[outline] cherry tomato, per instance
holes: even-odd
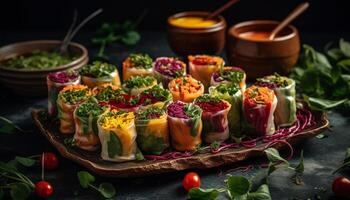
[[[339,177],[334,180],[332,185],[332,189],[334,193],[337,197],[349,198],[350,196],[350,180],[348,178],[344,177]]]
[[[37,195],[38,196],[44,198],[50,197],[53,193],[53,191],[54,191],[52,186],[49,182],[45,181],[40,181],[36,183],[35,188],[35,192]]]
[[[188,191],[192,188],[200,187],[200,178],[198,174],[194,172],[190,172],[186,174],[182,182],[184,189]]]
[[[57,156],[53,153],[49,152],[45,152],[44,155],[44,168],[50,170],[56,169],[58,166],[58,162],[59,164]],[[40,160],[41,161],[42,159],[42,155]]]

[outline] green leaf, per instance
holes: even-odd
[[[269,149],[265,149],[264,151],[266,154],[269,161],[273,164],[277,164],[281,163],[281,162],[286,164],[289,165],[289,162],[288,161],[281,157],[277,149],[273,148],[267,148]]]
[[[189,199],[194,200],[215,200],[221,192],[226,191],[223,189],[207,189],[197,188],[193,188],[189,191],[188,196],[189,194]]]
[[[304,161],[303,150],[301,150],[300,160],[299,163],[295,169],[296,172],[302,174],[304,171]]]
[[[26,184],[22,183],[14,183],[11,187],[10,194],[13,200],[24,200],[28,198],[32,191],[30,187]]]
[[[121,141],[120,140],[116,134],[112,130],[109,135],[110,135],[110,139],[107,143],[108,147],[107,149],[108,151],[108,155],[111,159],[112,158],[116,155],[121,156],[123,152],[122,145]]]
[[[318,98],[306,96],[307,95],[303,95],[303,99],[307,102],[311,109],[316,110],[321,110],[321,111],[325,110],[329,110],[338,106],[342,104],[347,101],[347,99],[335,100],[330,100]]]
[[[130,46],[134,45],[139,41],[141,37],[139,33],[135,31],[128,31],[121,39],[122,42],[126,45]]]
[[[345,41],[344,39],[340,39],[339,45],[340,49],[342,52],[346,57],[350,57],[350,43]]]
[[[137,142],[140,149],[145,152],[158,155],[162,153],[166,147],[165,142],[164,144],[163,138],[155,136],[157,135],[150,133],[147,136],[140,134],[137,136]]]
[[[0,133],[6,134],[10,134],[18,132],[26,133],[31,131],[24,130],[19,127],[13,123],[13,122],[8,119],[4,117],[0,116]]]
[[[98,188],[98,190],[101,194],[103,197],[107,198],[111,198],[115,196],[116,195],[116,191],[114,186],[112,184],[108,183],[101,183]]]
[[[344,169],[345,168],[349,167],[350,165],[350,148],[347,148],[345,155],[345,157],[343,161],[343,164],[334,171],[333,174],[334,174]]]
[[[343,57],[344,55],[340,49],[336,48],[333,48],[331,49],[326,52],[328,56],[336,61]]]
[[[77,174],[79,182],[81,186],[82,187],[84,188],[88,188],[89,185],[95,181],[95,177],[88,172],[86,171],[79,171]]]
[[[253,192],[248,194],[247,199],[248,200],[272,200],[268,186],[269,185],[264,184],[260,186],[257,190],[258,191]]]
[[[17,162],[24,166],[29,167],[33,166],[36,162],[36,160],[29,158],[17,156],[16,155],[15,159]]]
[[[136,153],[136,160],[140,161],[145,160],[145,159],[142,152],[141,152],[139,148],[137,148]]]
[[[342,60],[337,63],[338,67],[339,66],[347,72],[350,73],[350,59],[344,59],[346,60]]]
[[[233,198],[244,195],[248,193],[251,187],[251,185],[250,181],[246,178],[242,176],[230,176],[227,180],[227,184],[228,192],[230,197]]]

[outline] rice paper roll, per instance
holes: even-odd
[[[216,86],[211,86],[209,89],[209,94],[215,96],[216,96],[230,103],[231,105],[228,115],[229,127],[230,135],[234,137],[241,137],[241,132],[242,132],[241,128],[242,110],[242,94],[239,86],[235,84],[226,84],[222,83]]]
[[[84,150],[90,151],[94,151],[98,149],[100,145],[100,141],[98,135],[98,128],[97,121],[100,115],[104,113],[109,108],[100,106],[97,101],[94,97],[90,97],[88,100],[81,104],[75,109],[74,114],[75,127],[74,142],[76,146]]]
[[[105,62],[95,61],[91,64],[89,64],[85,66],[81,69],[80,73],[82,77],[82,82],[90,88],[93,88],[104,84],[109,83],[118,87],[122,86],[121,85],[118,71],[116,66]]]
[[[191,76],[200,81],[201,81],[205,88],[206,88],[207,90],[211,83],[211,77],[213,73],[217,71],[225,64],[224,60],[220,57],[216,56],[202,55],[196,55],[194,56],[190,55],[189,57],[188,55],[189,65],[189,72]]]
[[[79,105],[85,101],[91,96],[91,92],[89,88],[87,86],[81,85],[70,85],[65,87],[59,92],[59,93],[57,101],[58,113],[58,117],[60,121],[60,132],[63,134],[73,134],[75,131],[75,125],[73,115],[74,111]]]
[[[295,80],[276,74],[257,79],[256,85],[261,86],[267,87],[274,90],[276,96],[278,101],[276,110],[274,114],[275,124],[280,127],[290,126],[294,124],[297,118],[296,115],[296,99]]]
[[[274,134],[275,130],[274,119],[274,114],[277,104],[277,99],[274,93],[274,91],[266,87],[253,86],[246,89],[243,96],[243,114],[245,118],[246,128],[247,134],[254,136],[261,136],[270,135]]]
[[[158,155],[162,153],[166,149],[169,147],[169,130],[168,125],[167,116],[163,108],[155,107],[151,107],[144,108],[139,110],[136,116],[136,121],[135,121],[137,133],[137,143],[140,150],[145,153]]]
[[[212,143],[216,141],[218,142],[222,142],[228,139],[230,135],[229,136],[228,115],[229,111],[231,107],[231,104],[224,100],[223,100],[216,96],[212,96],[208,94],[204,94],[204,95],[199,97],[195,100],[195,104],[199,106],[202,110],[202,114],[203,128],[203,132],[202,137],[206,143]]]
[[[135,117],[133,112],[117,111],[113,110],[102,115],[98,120],[98,134],[101,144],[101,156],[103,160],[118,162],[122,162],[131,160],[135,160],[136,156],[137,148],[136,138],[137,136],[135,124]]]
[[[151,106],[156,107],[163,108],[172,100],[172,96],[169,90],[165,89],[162,87],[158,85],[155,86],[142,92],[139,96],[139,102],[142,107],[147,107]]]
[[[181,77],[186,75],[186,64],[183,62],[175,58],[169,57],[160,57],[155,60],[153,64],[154,72],[155,76],[159,83],[162,83],[163,87],[167,88],[170,81],[175,78]]]
[[[61,91],[65,86],[70,85],[76,85],[80,84],[80,80],[81,80],[80,76],[78,72],[74,70],[68,70],[66,71],[61,71],[49,73],[47,76],[48,99],[48,112],[51,117],[56,117],[57,115],[57,100],[60,89]]]
[[[121,94],[125,94],[125,91],[116,86],[109,83],[98,86],[97,86],[92,89],[92,93],[94,96],[98,101],[99,102],[107,102],[111,100],[112,99],[114,99]]]
[[[219,83],[232,84],[237,84],[240,86],[242,93],[243,93],[246,87],[246,75],[244,71],[240,68],[236,67],[226,66],[217,71],[212,74],[211,81],[211,85],[214,86],[221,84]]]
[[[200,96],[204,93],[204,85],[199,81],[195,79],[189,75],[186,76],[177,78],[172,80],[169,84],[169,89],[172,94],[173,98],[173,100],[178,100],[189,103],[194,101],[193,100],[196,98]]]
[[[171,139],[171,143],[173,148],[179,151],[191,151],[196,149],[201,143],[201,135],[203,126],[201,118],[202,114],[202,111],[199,106],[191,103],[186,103],[179,101],[175,101],[170,104],[167,108],[168,121]]]
[[[123,62],[123,79],[124,81],[129,79],[134,76],[153,76],[153,61],[151,57],[147,54],[142,54],[139,53],[135,54],[130,54]]]
[[[138,76],[134,76],[129,79],[125,81],[122,88],[130,94],[136,96],[140,94],[142,92],[153,87],[153,86],[157,85],[157,80],[153,77],[148,76],[144,77]]]

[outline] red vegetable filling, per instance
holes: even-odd
[[[187,119],[189,118],[186,114],[184,110],[184,105],[185,105],[184,103],[179,101],[176,101],[172,103],[167,107],[167,112],[169,116],[174,117]]]
[[[161,101],[165,101],[166,99],[162,97],[160,98],[158,98],[156,97],[151,94],[141,94],[139,101],[139,104],[144,105],[154,104],[155,103]]]
[[[48,75],[48,78],[52,81],[58,83],[66,83],[68,82],[77,80],[77,79],[79,76],[77,72],[73,71],[60,71],[58,72],[49,73]]]
[[[107,102],[100,102],[100,105],[105,106],[105,105],[109,105],[113,108],[131,108],[138,107],[140,105],[138,99],[134,96],[127,94],[120,94],[119,98],[117,99],[113,99],[106,103]]]
[[[197,105],[202,108],[203,112],[208,112],[213,113],[218,112],[227,108],[228,107],[227,103],[224,102],[224,101],[221,101],[217,102],[196,102],[196,106]]]

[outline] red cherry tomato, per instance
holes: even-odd
[[[56,169],[58,166],[58,162],[59,164],[57,156],[53,153],[49,152],[45,152],[44,155],[44,168],[50,170]],[[42,160],[42,155],[40,160],[41,162]]]
[[[49,182],[45,181],[40,181],[36,183],[35,188],[35,192],[39,197],[46,198],[50,197],[53,193],[53,191],[54,191],[52,186]]]
[[[334,180],[332,185],[332,189],[334,193],[337,197],[348,198],[350,197],[350,180],[348,178],[344,177],[339,177]]]
[[[200,178],[198,174],[194,172],[190,172],[186,174],[182,182],[184,189],[188,191],[192,188],[200,187]]]

